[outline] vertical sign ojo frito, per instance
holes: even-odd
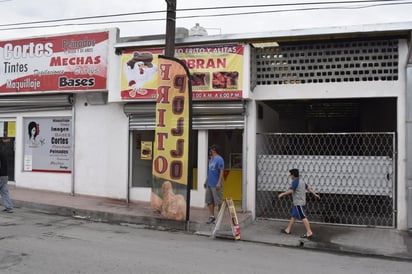
[[[190,185],[188,180],[191,180],[189,164],[189,147],[191,131],[191,90],[188,71],[184,64],[177,59],[159,56],[158,86],[156,100],[156,126],[153,163],[153,186],[151,199],[152,207],[159,209],[163,217],[170,219],[185,220],[187,216],[187,202]]]

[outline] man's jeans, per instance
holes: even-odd
[[[0,176],[0,193],[2,197],[3,201],[4,207],[8,209],[12,209],[13,206],[11,202],[8,189],[8,184],[7,186],[8,180],[8,176]]]

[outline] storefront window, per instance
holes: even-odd
[[[155,130],[137,130],[132,132],[132,144],[131,153],[132,157],[131,161],[132,167],[132,187],[152,187],[152,173],[153,151],[153,146],[155,135]],[[197,131],[193,130],[192,133],[192,151],[193,155],[192,159],[192,167],[195,171],[197,168]],[[198,188],[194,184],[194,189]],[[195,177],[195,174],[192,176]]]
[[[72,136],[71,117],[35,117],[31,118],[23,118],[24,154],[24,161],[23,166],[25,171],[52,172],[71,173],[72,167]]]
[[[151,187],[152,177],[152,165],[153,147],[154,137],[155,131],[133,131],[132,136],[132,144],[131,153],[132,157],[131,161],[132,165],[132,187]]]

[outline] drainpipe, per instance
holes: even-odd
[[[133,165],[131,149],[133,146],[133,137],[132,139],[133,134],[128,127],[128,171],[127,190],[126,203],[129,204],[130,200],[130,189],[132,185],[132,177]],[[130,117],[128,117],[129,121],[130,123]]]
[[[72,121],[71,125],[72,143],[72,157],[71,164],[72,168],[71,173],[71,195],[74,196],[75,194],[75,142],[75,118],[76,114],[75,107],[75,95],[72,95],[70,100],[72,100]]]
[[[242,155],[242,206],[242,211],[245,212],[247,211],[247,195],[248,169],[251,168],[256,168],[254,167],[250,167],[247,162],[248,150],[249,146],[248,145],[249,138],[248,140],[248,131],[247,112],[245,112],[244,115],[244,127],[243,134]],[[242,101],[245,105],[244,107],[246,108],[246,102]]]
[[[407,228],[412,230],[412,47],[410,47],[408,57],[406,69],[406,141],[407,145],[406,158],[406,162],[407,198]]]

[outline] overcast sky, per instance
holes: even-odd
[[[325,0],[211,0],[177,0],[177,16],[176,27],[184,27],[189,29],[198,23],[206,29],[210,35],[243,33],[262,32],[281,30],[331,26],[342,26],[364,24],[403,22],[412,22],[412,0],[384,1],[380,0],[367,2],[358,0],[343,1]],[[0,40],[41,35],[87,30],[98,30],[110,27],[119,27],[121,37],[160,34],[164,33],[166,28],[166,0],[71,0],[67,1],[57,0],[0,0]],[[148,12],[149,11],[163,11],[158,13],[144,14],[138,14],[126,17],[113,17],[94,19],[105,24],[90,25],[91,20],[73,21],[63,21],[46,23],[47,26],[66,25],[59,27],[37,28],[5,30],[7,28],[23,26],[5,26],[9,24],[33,22],[107,15]],[[324,4],[296,5],[288,5],[258,8],[228,9],[205,9],[197,11],[178,11],[185,9],[273,4],[310,3],[323,3]],[[149,20],[155,21],[146,21],[123,23],[107,23],[118,20]],[[274,12],[255,14],[229,15],[239,13],[252,13],[259,11],[276,11]],[[227,14],[224,16],[211,16],[217,14]]]

